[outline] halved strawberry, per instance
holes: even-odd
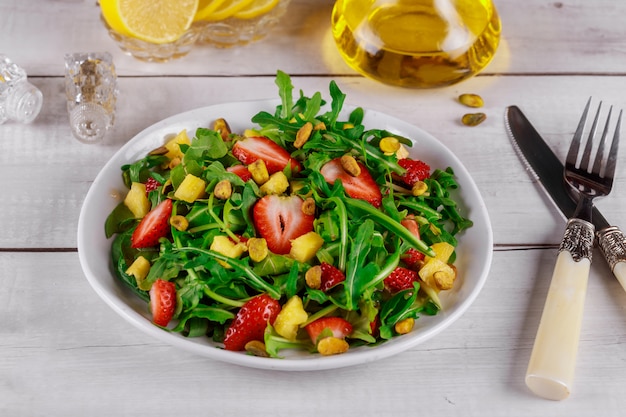
[[[284,170],[287,165],[291,165],[292,172],[299,172],[302,168],[301,164],[295,159],[282,147],[268,138],[264,137],[249,137],[242,140],[237,141],[233,147],[232,152],[235,157],[245,165],[249,165],[259,159],[264,161],[270,175],[276,172]]]
[[[303,200],[298,196],[291,196],[287,197],[274,195],[266,195],[259,200],[254,206],[253,211],[253,221],[256,229],[259,235],[266,239],[269,250],[277,254],[286,254],[290,252],[292,240],[300,236],[313,230],[314,215],[302,213]]]
[[[235,351],[240,351],[244,350],[247,343],[253,340],[258,340],[262,341],[264,338],[264,332],[268,323],[273,324],[281,309],[279,302],[270,297],[268,294],[262,294],[247,301],[240,309],[237,313],[235,318],[225,333],[224,346],[226,350]]]
[[[146,182],[145,185],[146,191],[146,195],[150,193],[152,191],[157,189],[157,188],[162,184],[152,177],[149,177]]]
[[[407,170],[403,175],[399,177],[400,181],[401,181],[410,186],[413,186],[417,181],[422,181],[430,176],[430,166],[424,162],[420,160],[415,160],[409,158],[401,159],[397,163],[403,168]]]
[[[337,179],[341,181],[346,192],[350,197],[367,201],[375,207],[380,207],[382,200],[382,194],[379,187],[376,183],[367,169],[364,165],[358,162],[361,172],[359,176],[353,176],[344,170],[342,166],[340,157],[330,161],[323,166],[320,171],[325,180],[330,184],[334,184]]]
[[[149,292],[150,298],[150,305],[154,323],[165,328],[173,316],[176,306],[176,288],[174,283],[160,279],[157,279],[153,284]]]
[[[424,260],[425,256],[423,253],[413,248],[409,248],[401,257],[405,264],[410,267],[417,265],[420,261]],[[400,222],[405,227],[415,236],[420,240],[419,226],[413,215],[409,215]]]
[[[171,199],[165,199],[156,207],[149,212],[140,222],[137,226],[131,237],[131,246],[134,248],[144,248],[157,245],[160,238],[166,236],[170,230],[169,221],[172,211],[173,204]]]
[[[252,178],[252,176],[250,172],[245,165],[234,165],[227,168],[226,167],[226,171],[236,174],[238,176],[245,182]]]
[[[320,266],[321,268],[321,283],[320,290],[327,291],[334,286],[341,282],[345,281],[345,274],[340,270],[332,265],[325,262],[322,262]]]
[[[413,283],[418,281],[419,277],[417,272],[403,267],[396,267],[391,273],[390,275],[385,278],[383,282],[385,287],[389,292],[394,293],[404,290],[413,288]]]
[[[325,337],[335,337],[341,339],[343,339],[352,333],[353,329],[352,325],[346,320],[340,317],[322,317],[308,324],[305,328],[312,342],[317,345],[318,339]]]

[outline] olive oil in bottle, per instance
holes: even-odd
[[[364,75],[388,84],[417,88],[428,88],[450,85],[477,74],[491,61],[498,47],[501,29],[499,16],[491,0],[337,0],[332,13],[332,27],[333,35],[341,55],[352,68]]]

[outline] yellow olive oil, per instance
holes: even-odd
[[[501,28],[499,16],[491,0],[337,0],[332,13],[332,27],[333,35],[341,55],[352,68],[364,75],[388,84],[417,88],[429,88],[453,84],[477,74],[491,61],[499,44]]]

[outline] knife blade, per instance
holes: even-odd
[[[523,113],[517,106],[508,106],[505,112],[505,125],[514,148],[530,174],[559,209],[566,220],[572,216],[576,207],[574,196],[570,195],[563,183],[563,164],[543,139]],[[626,235],[616,226],[612,226],[594,205],[592,216],[592,222],[595,227],[598,246],[604,258],[622,287],[626,290]]]

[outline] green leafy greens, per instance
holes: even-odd
[[[276,80],[281,101],[273,113],[261,111],[251,119],[258,134],[269,138],[290,152],[304,166],[301,172],[285,172],[292,182],[290,193],[314,199],[316,208],[315,232],[325,241],[312,260],[302,263],[287,255],[269,254],[263,261],[253,262],[246,252],[236,259],[210,249],[216,236],[227,236],[236,242],[257,236],[250,211],[262,193],[253,180],[244,181],[226,168],[241,163],[232,155],[232,147],[241,137],[234,133],[224,140],[218,131],[200,127],[189,145],[180,145],[183,155],[178,164],[170,167],[169,158],[162,154],[153,154],[121,168],[126,185],[153,178],[161,185],[148,193],[152,208],[166,197],[174,200],[174,215],[183,216],[189,224],[186,229],[171,228],[171,233],[154,248],[132,249],[129,237],[139,222],[123,202],[113,211],[105,223],[106,236],[113,237],[111,254],[116,275],[141,298],[149,300],[148,291],[157,278],[175,282],[177,291],[176,323],[170,330],[191,337],[211,337],[219,343],[239,308],[250,298],[265,292],[282,303],[296,295],[302,299],[310,321],[326,315],[338,315],[350,321],[355,328],[349,343],[374,345],[397,335],[393,325],[407,318],[417,319],[420,314],[436,314],[439,308],[436,293],[422,282],[415,282],[414,287],[395,293],[385,290],[384,279],[404,262],[402,255],[411,248],[430,256],[436,256],[430,245],[442,241],[456,247],[456,235],[473,224],[461,214],[452,193],[458,186],[451,168],[437,169],[424,181],[430,191],[417,197],[398,186],[394,178],[404,173],[396,155],[385,154],[378,146],[382,138],[393,137],[406,146],[411,146],[411,140],[380,129],[368,129],[363,125],[364,111],[358,107],[342,120],[345,95],[333,80],[329,88],[331,100],[328,107],[319,91],[307,98],[302,91],[294,98],[291,77],[279,70]],[[365,165],[380,188],[384,197],[380,208],[347,195],[340,181],[329,185],[319,172],[324,163],[347,154],[352,155]],[[306,270],[322,262],[332,264],[345,274],[345,281],[325,292],[308,286],[305,281]],[[302,334],[295,340],[286,340],[269,324],[264,339],[269,356],[279,357],[279,351],[287,348],[316,349]],[[174,194],[188,173],[202,178],[206,184],[206,196],[191,203],[175,198]],[[139,280],[128,274],[128,268],[139,255],[148,259],[151,265],[147,276]],[[294,145],[297,132],[307,121],[316,126],[307,142],[298,150]],[[213,189],[221,180],[229,180],[233,193],[226,199],[214,198]],[[420,226],[420,239],[400,223],[408,216],[415,218]]]

